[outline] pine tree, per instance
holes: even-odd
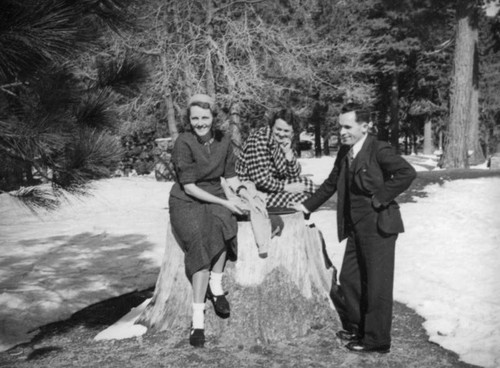
[[[109,176],[121,157],[121,144],[114,135],[117,123],[112,106],[121,95],[129,96],[137,93],[140,84],[147,76],[146,69],[139,59],[124,56],[120,59],[99,57],[93,69],[81,62],[83,55],[91,55],[101,48],[104,32],[110,28],[116,31],[124,27],[132,27],[131,16],[127,10],[130,2],[90,0],[77,1],[67,0],[51,0],[25,1],[3,0],[0,6],[0,191],[17,197],[32,210],[40,207],[55,208],[64,193],[85,193],[87,184],[90,180]],[[41,182],[52,183],[51,187],[35,185]]]
[[[374,76],[378,83],[376,107],[379,130],[379,138],[390,141],[396,150],[399,150],[399,140],[402,135],[416,135],[421,129],[421,119],[413,118],[409,110],[416,104],[441,104],[447,96],[437,91],[444,89],[442,76],[447,74],[446,54],[434,53],[433,49],[449,37],[449,16],[445,5],[440,1],[412,1],[374,0],[367,3],[365,27],[368,31],[372,46],[367,56],[377,71]]]
[[[480,118],[482,123],[480,131],[480,138],[487,157],[500,153],[500,96],[498,93],[500,86],[500,19],[487,19],[482,25],[480,29],[482,36],[481,41],[482,49],[481,47],[480,100]]]

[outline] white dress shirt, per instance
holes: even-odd
[[[353,153],[353,159],[355,158],[361,149],[368,135],[369,134],[365,134],[362,138],[351,147],[351,149]]]

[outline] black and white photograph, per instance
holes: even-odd
[[[166,367],[241,368],[500,368],[500,25],[500,0],[0,0],[0,368]]]

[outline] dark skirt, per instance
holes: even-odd
[[[222,251],[227,250],[227,260],[236,261],[237,251],[237,232],[238,226],[235,216],[226,208],[220,205],[195,201],[187,201],[170,196],[169,205],[170,221],[174,235],[185,254],[185,264],[186,274],[190,281],[194,273],[203,269],[209,269],[212,264]]]

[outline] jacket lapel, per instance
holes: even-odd
[[[372,152],[373,143],[375,139],[372,135],[368,135],[360,150],[353,161],[353,170],[352,168],[353,173],[357,173],[363,166],[362,163],[368,161],[371,156]]]

